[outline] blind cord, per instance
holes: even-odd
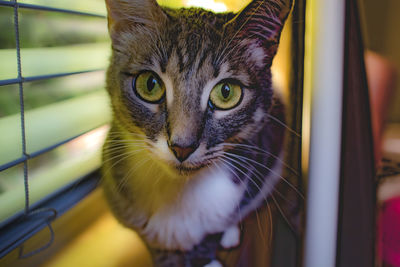
[[[19,98],[20,104],[21,126],[22,148],[22,152],[25,157],[24,163],[24,175],[25,197],[25,214],[27,215],[29,212],[29,194],[28,173],[28,169],[27,162],[29,157],[26,150],[26,140],[25,117],[24,93],[22,78],[21,56],[20,47],[19,26],[18,5],[17,0],[14,0],[15,5],[14,6],[14,20],[15,36],[16,44],[17,62],[17,66],[19,83]]]
[[[34,250],[30,252],[25,253],[24,250],[24,244],[21,245],[19,249],[19,259],[25,259],[35,255],[43,251],[51,246],[54,241],[54,231],[49,221],[46,221],[47,228],[49,229],[50,233],[50,239],[47,244],[44,245],[38,249]]]
[[[28,216],[31,217],[39,216],[40,218],[45,217],[47,217],[45,221],[46,225],[50,232],[50,238],[48,242],[44,245],[37,249],[26,253],[24,251],[24,244],[21,245],[19,249],[19,259],[25,259],[37,254],[43,251],[51,246],[54,241],[55,236],[54,231],[52,227],[51,222],[53,220],[57,217],[57,212],[55,209],[51,208],[44,208],[46,209],[41,209],[30,212]],[[50,214],[46,214],[49,213],[50,211]]]
[[[19,33],[19,23],[18,8],[18,4],[17,0],[13,0],[14,6],[14,24],[16,45],[17,61],[19,92],[20,109],[21,119],[22,152],[26,159],[23,162],[24,183],[25,195],[25,214],[26,218],[39,215],[47,212],[51,212],[51,215],[47,216],[45,221],[48,228],[50,232],[50,238],[49,242],[38,249],[32,251],[24,254],[24,245],[22,244],[19,249],[19,259],[30,257],[50,247],[54,240],[54,231],[51,225],[52,220],[57,217],[57,211],[51,208],[34,211],[30,211],[29,190],[28,167],[28,163],[29,155],[26,148],[26,138],[25,117],[24,94],[21,60],[20,38]]]

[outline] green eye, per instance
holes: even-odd
[[[165,87],[157,76],[153,72],[147,71],[148,72],[143,72],[138,75],[133,81],[133,88],[138,97],[147,102],[152,103],[156,103],[160,102],[163,98],[165,94]]]
[[[232,83],[227,82],[223,82],[218,84],[212,89],[212,90],[210,94],[210,100],[211,104],[215,106],[217,109],[226,110],[231,109],[237,106],[239,103],[242,97],[242,89],[240,85]]]

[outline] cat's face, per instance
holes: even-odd
[[[207,165],[220,156],[220,151],[226,148],[226,143],[235,143],[249,138],[263,126],[271,103],[272,93],[270,67],[276,51],[282,26],[290,7],[290,1],[275,0],[265,1],[253,1],[238,15],[230,13],[216,14],[199,9],[179,10],[161,9],[154,0],[107,0],[110,32],[113,43],[113,53],[107,79],[107,86],[111,97],[114,113],[114,122],[134,139],[142,140],[144,145],[167,164],[180,171],[189,172]]]

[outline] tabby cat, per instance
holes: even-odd
[[[109,30],[112,41],[112,55],[107,74],[107,87],[113,111],[113,119],[103,152],[103,187],[113,212],[122,224],[137,231],[151,250],[155,266],[222,266],[216,258],[216,251],[219,246],[230,248],[238,245],[240,241],[240,231],[237,225],[243,218],[262,204],[280,178],[281,158],[285,129],[278,122],[284,121],[284,110],[271,85],[271,64],[278,47],[281,30],[291,8],[291,0],[254,0],[239,13],[214,13],[199,8],[173,9],[160,7],[155,0],[107,0]]]

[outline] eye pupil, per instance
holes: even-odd
[[[153,77],[155,76],[150,76],[147,81],[147,88],[150,93],[154,88],[157,82],[157,80]]]
[[[225,99],[229,97],[231,89],[229,86],[230,85],[224,84],[221,88],[221,93],[222,95]]]

